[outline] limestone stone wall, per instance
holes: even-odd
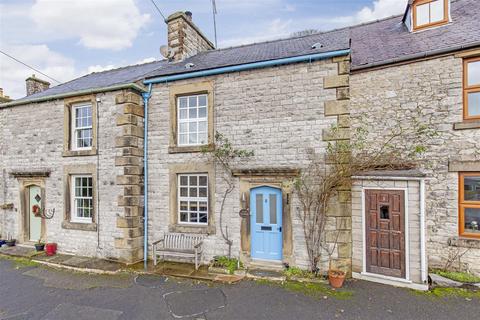
[[[480,247],[477,241],[458,241],[458,171],[476,169],[480,161],[480,128],[470,125],[464,130],[455,130],[454,128],[466,127],[462,122],[463,107],[462,98],[462,59],[452,55],[435,59],[360,73],[354,73],[351,77],[351,119],[353,128],[360,127],[362,120],[370,132],[368,138],[372,146],[378,144],[397,124],[396,119],[400,119],[404,125],[412,125],[416,119],[434,129],[437,134],[426,143],[427,151],[424,157],[423,168],[428,176],[426,197],[427,233],[427,250],[430,267],[442,267],[451,251],[462,250],[465,245],[476,247],[463,256],[461,263],[473,271],[480,273]],[[407,138],[403,143],[398,143],[399,148],[412,142]],[[460,165],[452,166],[453,162]],[[461,165],[469,163],[473,165]]]
[[[0,209],[0,223],[2,236],[8,232],[19,240],[22,232],[21,227],[22,216],[19,192],[20,181],[10,174],[14,172],[49,171],[50,175],[44,179],[45,185],[45,204],[47,208],[55,208],[56,212],[54,218],[46,222],[46,241],[58,243],[59,251],[89,256],[95,256],[115,259],[121,257],[120,251],[116,249],[114,239],[124,237],[124,232],[117,228],[117,216],[124,216],[124,210],[117,205],[118,196],[123,195],[125,187],[116,184],[117,176],[122,175],[124,168],[114,166],[119,150],[116,146],[116,137],[123,134],[123,127],[116,126],[116,120],[124,111],[116,103],[115,97],[122,92],[98,93],[94,98],[99,99],[98,110],[98,155],[62,157],[64,146],[64,101],[60,100],[5,108],[0,108],[0,203],[13,203],[13,209]],[[97,169],[98,208],[96,220],[98,231],[88,231],[62,228],[65,208],[64,197],[64,167],[87,165]]]
[[[171,187],[169,181],[170,168],[183,165],[205,164],[208,160],[207,156],[197,152],[177,153],[169,152],[169,141],[171,132],[169,94],[175,86],[198,82],[213,81],[214,107],[214,121],[215,130],[225,135],[232,143],[235,148],[252,150],[256,153],[253,158],[239,164],[235,169],[284,168],[302,168],[308,165],[311,153],[324,154],[327,143],[321,136],[329,134],[329,128],[341,118],[345,128],[348,123],[344,103],[335,103],[337,98],[348,99],[348,58],[337,58],[318,62],[297,64],[272,68],[233,73],[206,78],[180,81],[168,84],[155,85],[150,103],[149,142],[149,213],[149,242],[159,239],[164,233],[169,231],[170,217]],[[217,167],[215,171],[215,189],[214,198],[215,216],[215,230],[206,239],[206,261],[217,255],[226,255],[228,247],[221,237],[219,227],[219,212],[221,197],[226,187],[222,179],[222,171]],[[241,218],[239,217],[240,203],[239,181],[237,179],[235,189],[226,200],[224,220],[233,241],[232,255],[238,256],[240,251],[240,234]],[[297,215],[298,201],[294,196],[292,200],[293,254],[295,264],[305,268],[308,264],[302,227]],[[351,211],[347,210],[338,216],[349,215]],[[350,233],[347,233],[344,243],[349,242]],[[325,114],[328,103],[328,116]],[[349,257],[348,248],[342,248],[346,251]]]

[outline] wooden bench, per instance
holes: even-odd
[[[194,258],[195,264],[195,269],[198,270],[201,261],[203,250],[203,243],[204,235],[177,233],[166,233],[163,238],[157,241],[152,244],[152,250],[154,265],[157,265],[157,257],[161,256],[163,257],[168,256],[186,258]]]

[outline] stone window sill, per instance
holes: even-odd
[[[216,147],[212,144],[208,145],[196,146],[170,146],[168,150],[170,154],[179,153],[198,153],[204,151],[204,150],[208,152],[213,151]]]
[[[456,123],[454,125],[454,130],[459,130],[476,129],[480,129],[480,120],[476,120],[474,121],[467,121]]]
[[[62,224],[62,228],[65,229],[75,230],[88,231],[97,231],[97,224],[95,223],[78,223],[67,221],[63,221]]]
[[[63,157],[68,157],[87,156],[92,156],[97,155],[97,149],[95,148],[93,148],[89,150],[64,150],[62,154]]]
[[[459,236],[455,237],[451,237],[448,241],[449,246],[456,247],[467,248],[480,249],[480,238],[467,238]]]
[[[200,226],[182,225],[176,224],[174,225],[170,225],[169,228],[169,232],[180,233],[188,233],[199,234],[214,235],[215,233],[215,226],[210,226],[212,225],[206,226]]]

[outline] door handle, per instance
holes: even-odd
[[[281,226],[278,228],[279,232],[282,232],[282,227]]]

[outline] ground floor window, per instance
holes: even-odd
[[[208,224],[208,174],[178,174],[178,195],[179,223],[204,225]]]
[[[72,205],[71,222],[92,223],[93,213],[93,180],[92,176],[86,175],[72,175],[71,178],[71,201]]]
[[[461,236],[480,238],[480,173],[460,173],[460,190],[459,213],[459,230]]]

